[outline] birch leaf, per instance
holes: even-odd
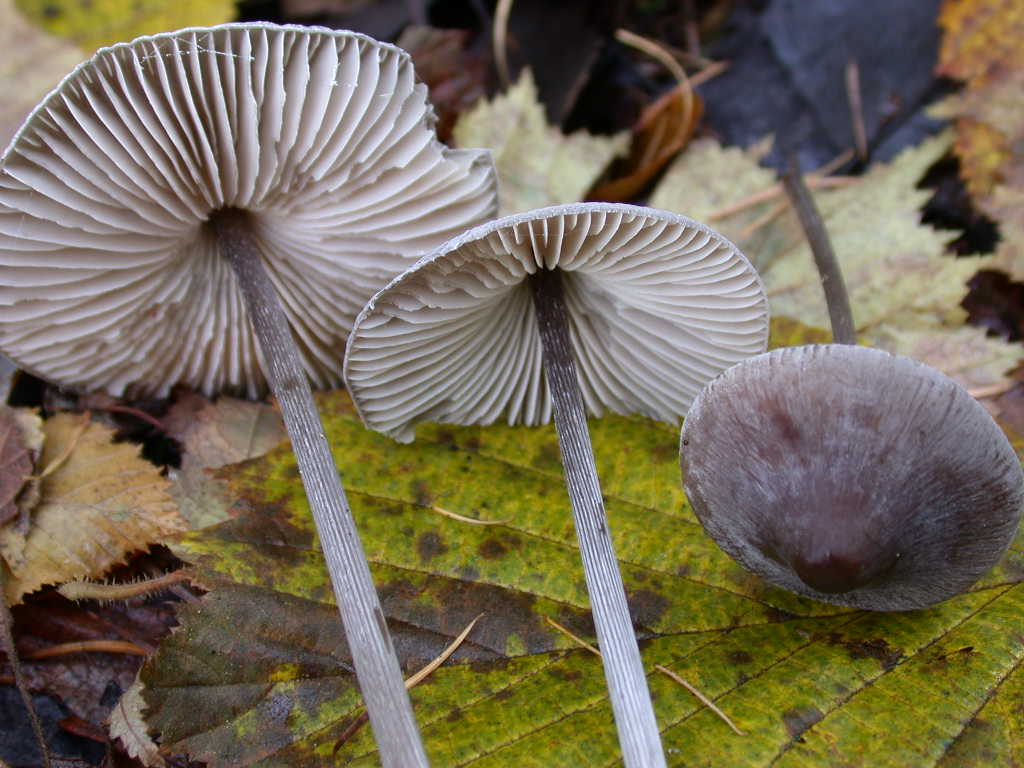
[[[948,150],[952,137],[946,133],[904,152],[888,165],[877,164],[861,179],[841,187],[815,191],[815,199],[844,273],[859,337],[864,343],[911,356],[947,373],[969,387],[988,386],[1004,380],[1004,375],[1024,354],[1022,346],[987,337],[984,329],[965,325],[966,313],[959,305],[967,292],[966,282],[977,270],[992,267],[992,257],[954,258],[943,250],[953,236],[920,223],[920,209],[931,193],[916,186],[926,169]],[[781,205],[780,195],[723,216],[714,213],[734,209],[736,203],[771,188],[773,181],[754,156],[706,140],[696,143],[672,165],[653,196],[650,204],[707,220],[736,243],[758,268],[766,285],[772,314],[793,318],[809,326],[828,327],[827,308],[809,247],[793,212]]]
[[[185,529],[167,489],[168,483],[155,467],[140,457],[137,445],[112,443],[113,431],[98,424],[85,424],[81,415],[60,414],[44,422],[45,441],[37,466],[45,469],[56,462],[56,469],[43,478],[39,486],[40,501],[33,511],[22,561],[10,564],[13,577],[7,580],[7,597],[11,604],[17,604],[24,595],[42,586],[79,578],[98,578],[112,566],[126,561],[128,556]],[[13,534],[9,529],[0,530],[0,547]]]
[[[546,206],[580,201],[611,161],[628,149],[629,133],[623,132],[612,137],[600,137],[581,131],[565,136],[558,128],[548,124],[542,106],[538,100],[537,88],[530,71],[525,69],[518,82],[505,93],[489,101],[482,101],[460,117],[453,129],[453,138],[457,147],[483,147],[492,151],[499,182],[499,212],[502,216]]]

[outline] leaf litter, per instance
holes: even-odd
[[[929,763],[971,715],[950,689],[969,688],[981,697],[1016,678],[1017,642],[993,630],[1022,608],[1020,580],[1024,570],[1019,544],[973,591],[922,613],[885,615],[850,612],[771,589],[739,568],[701,535],[676,483],[676,430],[645,420],[609,417],[593,421],[594,441],[630,599],[639,623],[645,663],[671,668],[743,725],[749,737],[733,742],[716,716],[659,674],[650,680],[667,746],[680,756],[712,765],[765,764],[784,754],[781,764],[811,758],[826,743],[832,756],[868,754],[880,765]],[[411,668],[433,657],[479,612],[487,611],[466,645],[412,694],[429,753],[437,765],[612,765],[618,750],[599,664],[550,625],[549,618],[579,636],[593,634],[556,457],[557,443],[551,429],[424,427],[413,445],[400,446],[362,429],[344,393],[332,393],[319,399],[331,444],[346,482],[400,656]],[[340,633],[330,623],[330,591],[289,452],[280,450],[219,472],[247,512],[220,525],[188,534],[177,549],[211,591],[201,603],[181,610],[181,625],[143,670],[150,727],[163,735],[162,749],[221,765],[268,764],[311,765],[331,754],[351,765],[374,764],[372,739],[362,731],[333,750],[360,706]],[[440,518],[428,507],[441,492],[452,510],[486,509],[511,520],[505,527],[483,528]],[[912,689],[913,707],[888,713],[892,728],[866,745],[858,724]],[[960,659],[936,681],[934,648],[984,647],[984,659]],[[792,712],[813,710],[821,716],[793,736]],[[377,473],[381,461],[390,461],[391,473]],[[991,727],[1013,728],[1003,715]]]
[[[946,373],[969,388],[1000,384],[1024,353],[1022,346],[987,337],[984,329],[965,325],[966,313],[959,305],[967,293],[967,281],[979,270],[994,264],[991,257],[954,258],[944,252],[951,235],[920,224],[920,210],[930,193],[914,186],[928,168],[948,150],[952,138],[946,133],[905,151],[889,164],[875,164],[859,182],[813,191],[846,279],[858,334],[862,342],[917,359]],[[697,142],[672,165],[650,201],[654,206],[687,213],[701,221],[714,217],[713,224],[751,258],[764,280],[773,316],[790,317],[810,326],[827,327],[827,310],[810,251],[792,210],[753,227],[768,204],[763,193],[774,186],[774,175],[757,164],[759,152],[748,154],[705,140]],[[756,200],[758,204],[729,208],[729,199]]]
[[[1020,539],[1002,564],[969,594],[912,617],[844,613],[763,587],[704,542],[678,488],[673,429],[641,420],[613,417],[595,424],[603,473],[611,477],[610,506],[627,521],[618,545],[641,622],[645,658],[681,671],[738,716],[753,737],[735,743],[707,713],[651,678],[673,759],[721,764],[828,764],[837,754],[878,756],[874,764],[952,764],[973,757],[980,745],[1006,763],[1016,751],[1014,703],[1021,687],[1019,643],[998,630],[1020,620]],[[332,436],[343,472],[358,475],[357,512],[373,530],[368,542],[402,657],[411,666],[429,659],[480,608],[491,610],[468,642],[415,695],[431,754],[478,765],[614,764],[617,751],[599,668],[549,627],[557,620],[583,635],[592,633],[557,481],[557,445],[546,431],[428,427],[410,450],[365,438],[341,393],[321,400],[333,411]],[[146,674],[157,684],[149,720],[163,730],[163,751],[181,748],[221,764],[319,764],[359,705],[338,633],[330,627],[331,595],[286,449],[201,453],[226,413],[209,411],[202,430],[178,432],[202,490],[172,490],[184,507],[193,504],[192,526],[214,526],[189,535],[179,550],[213,591],[204,602],[182,608],[183,627],[168,640]],[[1004,387],[1003,372],[1021,351],[998,342],[962,363],[980,339],[956,308],[961,272],[945,272],[942,237],[914,233],[914,173],[936,146],[924,145],[860,181],[817,193],[828,223],[855,244],[848,208],[860,213],[862,230],[882,240],[867,202],[897,200],[899,258],[914,244],[930,278],[923,296],[884,290],[861,335],[890,333],[874,342],[933,356],[968,381]],[[626,145],[550,127],[527,95],[507,94],[476,110],[486,120],[466,130],[499,149],[499,172],[514,210],[578,199]],[[811,309],[816,278],[790,213],[775,200],[757,200],[722,215],[714,224],[733,235],[752,257],[770,259],[787,316],[773,321],[772,339],[794,343],[817,338],[824,318]],[[720,212],[774,185],[775,177],[757,166],[769,143],[745,152],[724,149],[704,138],[679,159],[655,195],[676,193],[679,184],[704,185],[704,196],[681,211],[700,220],[702,208]],[[519,176],[515,154],[530,143],[502,133],[509,123],[555,149]],[[365,732],[337,752],[359,764],[373,764],[372,741]],[[494,515],[490,529],[437,519],[432,500],[439,498],[466,521]],[[367,468],[394,461],[398,478],[367,478]],[[867,737],[865,722],[885,722],[888,733]],[[196,701],[193,685],[208,686],[209,701]],[[141,697],[131,725],[143,734]],[[577,736],[585,727],[594,737],[582,744]],[[484,468],[486,479],[460,481]],[[547,168],[574,170],[548,177]]]
[[[76,578],[97,578],[133,554],[186,529],[168,490],[168,484],[156,467],[141,458],[136,445],[112,443],[113,431],[78,415],[58,414],[44,422],[45,441],[38,464],[44,468],[39,485],[39,500],[32,513],[30,527],[22,542],[10,526],[0,530],[0,547],[13,575],[7,584],[7,597],[14,604],[44,584],[58,584]]]

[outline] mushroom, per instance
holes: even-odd
[[[829,310],[835,344],[778,349],[741,362],[714,380],[695,400],[682,428],[680,453],[684,487],[696,515],[720,547],[748,569],[793,592],[840,605],[888,611],[924,608],[967,589],[1002,557],[1018,526],[1024,501],[1024,474],[1013,448],[987,412],[955,381],[924,364],[879,350],[855,346],[855,327],[841,269],[812,198],[794,161],[782,181],[809,239]]]
[[[713,231],[683,216],[634,206],[597,203],[552,207],[507,217],[476,227],[429,254],[372,298],[353,326],[345,358],[345,378],[360,415],[368,426],[406,442],[414,437],[414,425],[425,420],[464,424],[505,421],[532,425],[555,420],[593,613],[626,766],[665,765],[659,735],[609,531],[586,424],[586,412],[638,413],[676,423],[705,383],[724,368],[764,349],[767,333],[766,300],[757,274],[736,248]]]
[[[495,212],[495,177],[485,151],[450,151],[435,139],[433,114],[406,52],[355,33],[257,23],[181,30],[103,49],[69,75],[32,113],[2,158],[0,181],[0,349],[24,368],[64,386],[138,396],[162,396],[179,383],[209,394],[238,390],[257,397],[269,386],[280,402],[323,546],[361,687],[385,766],[427,764],[373,583],[310,391],[309,380],[320,387],[337,385],[347,328],[366,298],[423,251]]]
[[[682,429],[681,452],[685,491],[696,515],[721,548],[746,568],[795,593],[839,605],[887,611],[923,608],[964,591],[997,562],[1014,537],[1024,502],[1024,472],[1008,440],[983,407],[952,379],[920,362],[872,348],[835,344],[778,349],[735,365],[712,382],[694,402]]]

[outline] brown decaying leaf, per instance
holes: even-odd
[[[2,405],[0,409],[0,527],[19,516],[19,507],[16,501],[26,481],[32,473],[36,456],[42,445],[41,421],[36,414]]]
[[[179,441],[184,449],[183,462],[188,460],[209,468],[215,468],[261,455],[288,438],[278,410],[267,404],[221,396],[214,402],[192,392],[182,392],[163,420],[168,435]]]
[[[692,91],[689,83],[682,82],[645,108],[633,129],[633,136],[629,155],[614,178],[599,184],[589,193],[587,200],[622,202],[633,200],[642,189],[689,141],[703,112],[703,103],[698,94]]]
[[[140,656],[120,653],[88,653],[66,654],[40,661],[31,659],[52,649],[68,648],[76,642],[95,649],[101,643],[129,643],[134,647],[150,652],[168,631],[175,618],[169,602],[150,602],[143,604],[98,606],[95,602],[77,606],[49,590],[31,595],[25,603],[14,609],[16,642],[22,658],[22,664],[30,688],[35,691],[44,691],[58,697],[73,715],[100,728],[111,711],[110,688],[126,689],[134,679],[142,660]]]
[[[83,577],[98,578],[112,566],[124,562],[129,554],[142,550],[186,528],[168,491],[169,484],[154,466],[140,458],[137,445],[111,443],[114,431],[90,422],[78,438],[73,450],[57,469],[40,481],[40,502],[34,511],[21,562],[12,564],[13,578],[9,581],[7,595],[12,604],[43,585]],[[39,463],[44,468],[60,458],[82,427],[82,417],[62,413],[44,423],[46,437]],[[10,531],[0,531],[0,545],[9,537]]]
[[[462,29],[442,29],[412,25],[405,29],[397,42],[398,46],[409,52],[413,59],[417,75],[429,88],[430,98],[438,117],[436,130],[440,141],[447,141],[458,116],[486,95],[488,65],[483,56],[468,49],[467,45],[471,31]]]
[[[267,404],[223,397],[214,402],[191,392],[181,394],[164,419],[167,434],[179,441],[184,449],[180,469],[170,471],[171,493],[178,504],[182,516],[193,529],[220,522],[229,517],[228,502],[207,471],[232,463],[259,456],[286,440],[287,436],[279,411]]]
[[[1024,47],[1019,43],[1024,35],[1024,3],[1001,0],[946,0],[938,18],[944,33],[937,73],[965,81],[967,87],[938,108],[939,115],[956,119],[955,151],[960,160],[963,176],[981,211],[999,223],[1001,240],[995,264],[1018,280],[1024,277],[1024,174]]]

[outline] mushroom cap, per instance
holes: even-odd
[[[985,409],[951,378],[919,362],[876,349],[843,345],[822,345],[779,349],[744,361],[717,377],[694,402],[682,429],[681,460],[686,494],[701,523],[722,549],[748,569],[793,592],[835,604],[877,610],[905,610],[925,607],[964,591],[997,562],[1014,537],[1024,502],[1024,474],[1013,448]]]
[[[206,219],[220,208],[245,210],[314,386],[339,385],[342,354],[350,325],[368,297],[422,254],[469,226],[496,214],[496,180],[486,150],[449,150],[435,138],[433,109],[405,51],[358,34],[317,28],[254,23],[179,30],[105,48],[70,74],[31,114],[0,161],[0,349],[28,370],[66,386],[141,396],[162,396],[177,383],[208,393],[234,391],[254,396],[266,390],[260,355],[232,269],[220,255]]]
[[[684,216],[634,205],[582,203],[540,209],[489,222],[460,235],[419,261],[371,299],[354,326],[345,357],[345,379],[365,424],[405,442],[413,439],[415,424],[427,420],[463,424],[489,424],[503,417],[511,424],[535,425],[552,419],[552,398],[542,370],[542,350],[528,277],[539,269],[561,270],[570,337],[585,405],[590,413],[637,413],[677,423],[706,382],[737,361],[764,350],[767,339],[767,302],[758,274],[736,247],[712,230]]]

